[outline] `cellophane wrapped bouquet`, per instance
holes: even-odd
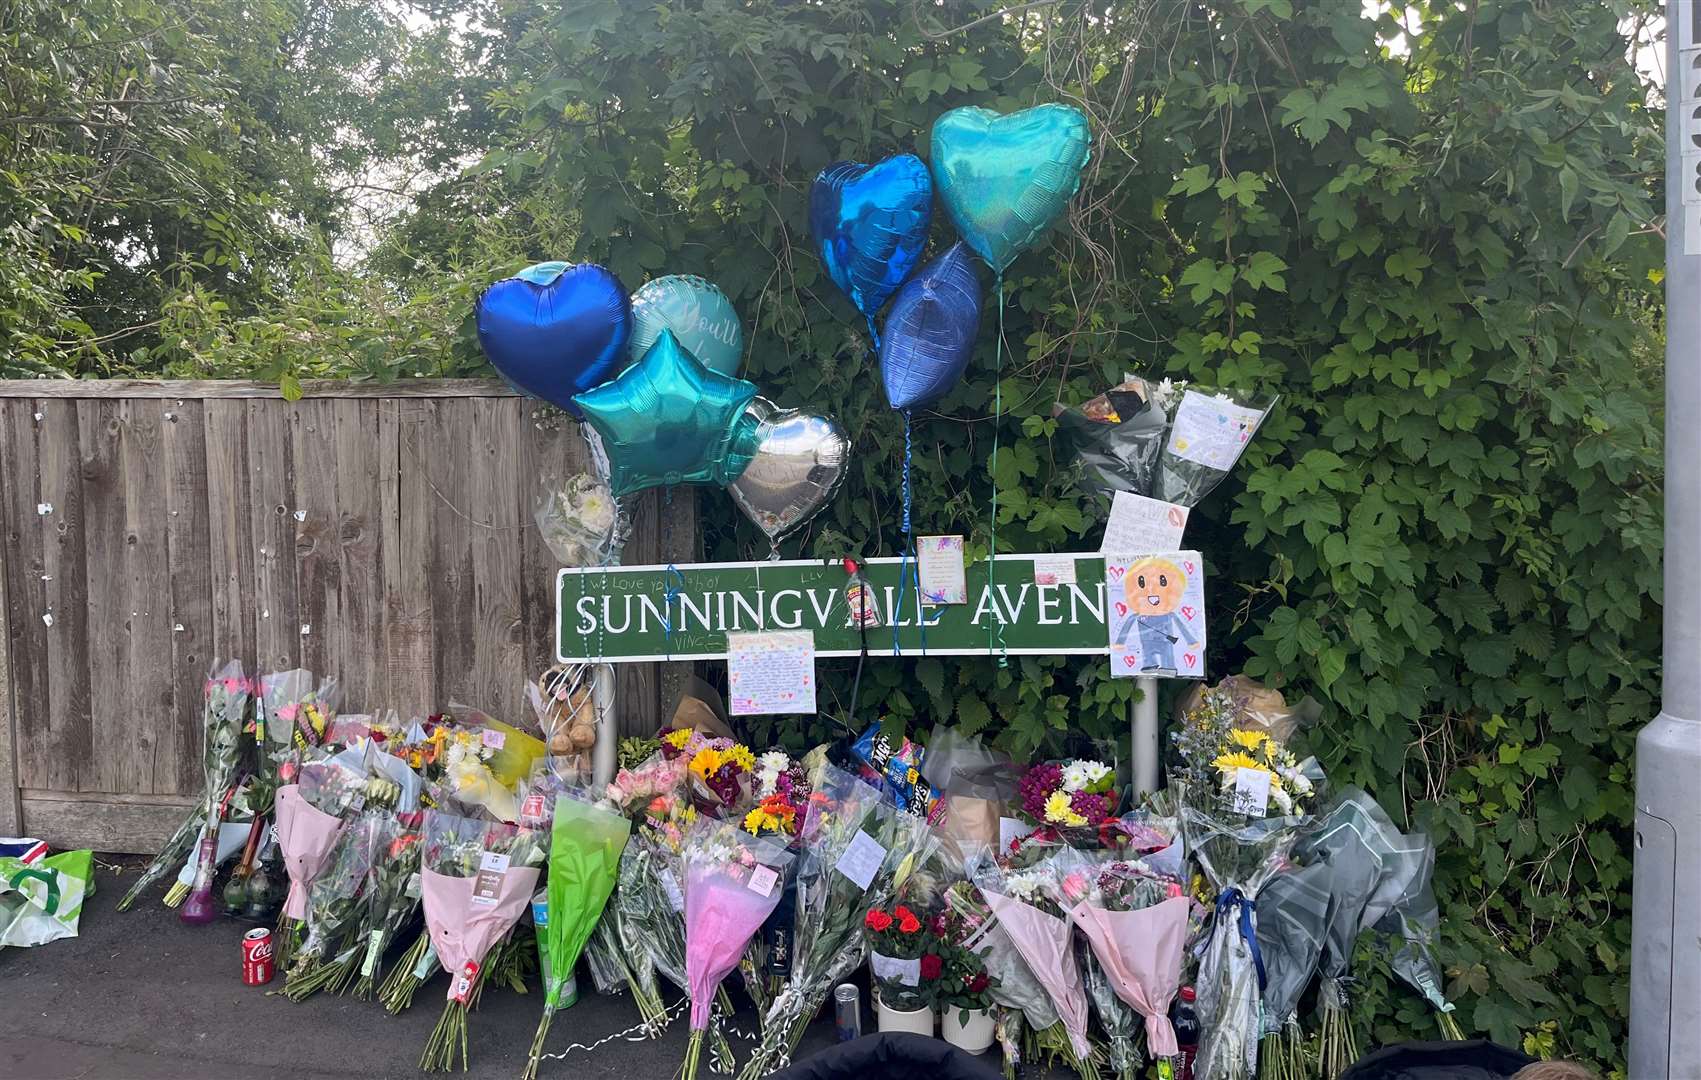
[[[367,892],[368,914],[359,975],[353,993],[358,998],[371,997],[379,985],[382,959],[387,949],[414,920],[421,902],[421,854],[423,846],[423,811],[392,813],[386,817],[379,840],[380,856],[374,860]]]
[[[613,993],[622,985],[629,989],[642,1018],[652,1034],[658,1034],[665,1024],[666,1010],[657,987],[655,964],[643,942],[643,933],[621,903],[609,904],[585,948],[599,992]],[[607,806],[629,820],[642,819],[681,793],[686,773],[686,762],[657,754],[637,766],[619,770],[602,795]],[[621,890],[644,888],[649,854],[641,844],[632,844],[622,856],[619,874]]]
[[[764,1015],[761,1043],[739,1074],[742,1080],[756,1080],[786,1063],[833,986],[850,974],[864,959],[863,917],[868,908],[884,906],[918,864],[929,858],[937,842],[920,819],[883,802],[875,789],[824,761],[811,774],[808,810],[800,833],[793,962],[790,976]]]
[[[1115,824],[1121,797],[1116,789],[1114,769],[1102,761],[1091,759],[1072,759],[1068,761],[1036,763],[1024,772],[1017,788],[1018,805],[1022,814],[1044,838],[1059,839],[1088,846],[1106,842]]]
[[[953,883],[943,892],[943,909],[964,946],[978,956],[990,978],[990,997],[998,1008],[996,1035],[1002,1053],[1004,1076],[1013,1080],[1025,1058],[1023,1051],[1024,1033],[1058,1032],[1058,1046],[1066,1045],[1058,1013],[1047,992],[992,911],[978,887],[971,880],[963,879]]]
[[[295,782],[278,788],[275,795],[278,841],[291,884],[279,920],[274,950],[279,967],[288,967],[308,912],[309,890],[325,865],[345,825],[345,817],[357,799],[362,799],[366,778],[333,759],[299,766]]]
[[[1055,898],[1062,888],[1050,856],[1056,846],[1035,841],[998,862],[982,861],[973,870],[973,880],[995,917],[1047,995],[1060,1020],[1052,1028],[1036,1032],[1036,1048],[1050,1056],[1061,1056],[1068,1066],[1088,1080],[1098,1080],[1101,1055],[1090,1039],[1087,995],[1071,939],[1071,922]]]
[[[423,907],[435,954],[451,978],[444,1011],[421,1056],[420,1069],[437,1072],[452,1068],[458,1056],[463,1068],[467,1060],[467,1016],[488,974],[487,953],[511,931],[533,895],[548,852],[547,839],[536,832],[513,825],[476,820],[433,811],[426,816],[422,879]]]
[[[758,757],[752,784],[756,804],[743,815],[743,827],[753,835],[772,838],[795,851],[808,805],[809,773],[803,762],[776,748]],[[790,973],[795,922],[797,862],[792,860],[780,885],[781,899],[750,944],[739,965],[744,984],[759,1013],[765,1012]]]
[[[1202,1037],[1194,1072],[1203,1080],[1245,1080],[1257,1074],[1264,966],[1256,932],[1258,894],[1267,882],[1288,864],[1289,854],[1307,821],[1321,775],[1312,761],[1300,762],[1264,731],[1238,727],[1232,701],[1220,691],[1207,691],[1175,735],[1183,766],[1171,784],[1182,792],[1181,820],[1187,848],[1203,870],[1215,898],[1215,917],[1200,964],[1197,988]]]
[[[547,922],[540,935],[540,952],[545,962],[544,1008],[529,1056],[524,1080],[534,1080],[553,1015],[567,1001],[565,992],[585,943],[604,912],[606,903],[617,882],[619,864],[630,835],[630,823],[623,815],[566,792],[556,798],[548,859]]]
[[[545,481],[536,502],[534,519],[545,544],[563,567],[602,567],[618,562],[624,524],[617,502],[606,483],[589,473],[577,473],[562,480],[551,478]]]
[[[232,661],[222,665],[215,664],[205,683],[202,724],[204,788],[201,799],[162,849],[157,853],[118,904],[118,911],[127,910],[144,890],[185,859],[195,868],[185,886],[182,874],[167,895],[166,904],[174,906],[186,897],[202,871],[202,849],[209,834],[214,842],[211,862],[203,868],[207,876],[206,887],[210,888],[212,871],[216,865],[219,808],[227,804],[239,780],[245,720],[252,692],[239,661]]]
[[[793,856],[782,844],[751,834],[737,823],[702,818],[688,832],[684,849],[685,891],[686,970],[690,1001],[690,1035],[682,1072],[683,1080],[692,1080],[697,1073],[720,983],[737,965],[748,944],[780,900],[780,883]]]
[[[392,816],[383,810],[353,811],[343,827],[323,869],[309,885],[305,937],[292,958],[284,993],[293,1000],[300,1001],[323,989],[337,990],[354,977],[363,943],[358,940],[358,931],[369,905],[367,891],[381,839]]]

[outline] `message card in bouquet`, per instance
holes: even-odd
[[[1204,570],[1198,551],[1185,551],[1160,554],[1105,556],[1107,618],[1112,677],[1156,676],[1203,679],[1206,630],[1204,611]]]

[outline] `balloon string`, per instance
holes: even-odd
[[[867,314],[866,318],[872,341],[872,350],[875,355],[878,356],[881,344],[881,339],[872,314]]]
[[[902,475],[902,516],[901,525],[905,538],[900,565],[900,586],[892,614],[893,655],[902,655],[900,639],[900,625],[906,590],[912,563],[913,541],[913,529],[911,509],[911,471],[912,453],[911,430],[911,413],[907,408],[904,412],[905,428],[905,445]],[[919,591],[919,577],[916,585]]]
[[[993,619],[989,626],[989,654],[996,651],[1000,669],[1008,666],[1007,648],[1004,639],[1003,620],[997,605],[995,587],[998,511],[998,480],[997,467],[999,443],[998,430],[1002,410],[1001,391],[1002,358],[1005,338],[1004,321],[1004,282],[1001,270],[996,277],[998,304],[998,325],[995,355],[995,411],[991,460],[992,484],[991,513],[991,527],[987,576]]]

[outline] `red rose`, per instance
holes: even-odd
[[[920,931],[921,924],[914,914],[900,907],[901,917],[897,927],[904,935],[912,935]]]
[[[990,981],[988,975],[984,972],[978,972],[966,979],[968,989],[973,993],[979,993],[987,989]]]
[[[870,909],[865,918],[865,927],[881,933],[891,927],[893,920],[891,915],[880,909]]]
[[[943,972],[943,960],[936,954],[925,954],[920,959],[920,972],[922,979],[930,981],[937,980]]]

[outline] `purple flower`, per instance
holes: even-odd
[[[1109,812],[1109,805],[1107,796],[1103,794],[1093,794],[1086,792],[1075,792],[1071,798],[1071,806],[1074,811],[1085,817],[1090,825],[1095,825],[1105,819]]]
[[[1019,797],[1023,811],[1036,820],[1045,820],[1044,805],[1047,798],[1061,785],[1062,767],[1052,763],[1042,763],[1030,767],[1024,774],[1019,785]]]

